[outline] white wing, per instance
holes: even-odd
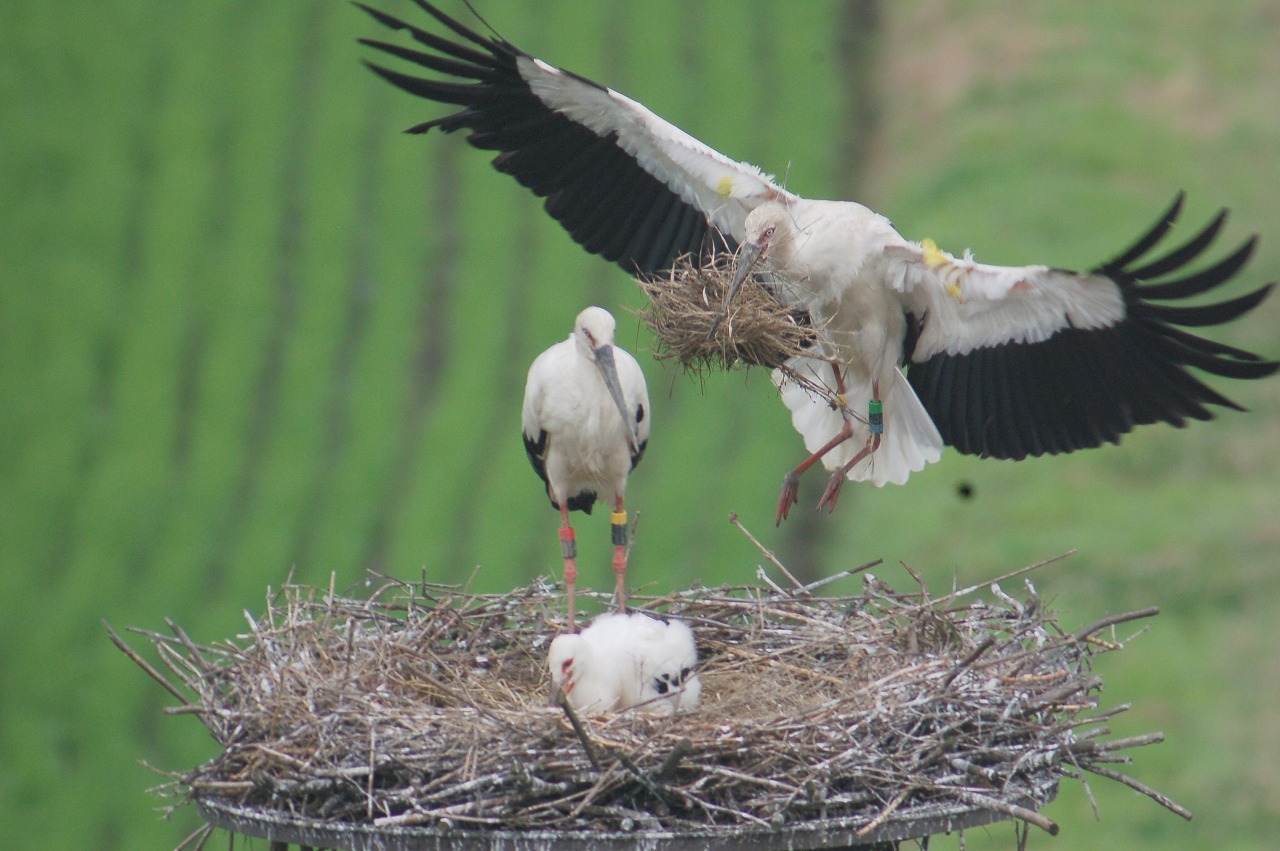
[[[1032,344],[1042,342],[1065,328],[1094,329],[1115,325],[1125,318],[1125,299],[1117,282],[1103,275],[1087,275],[1041,266],[1006,267],[977,263],[967,254],[958,259],[926,241],[887,248],[890,284],[903,293],[904,302],[912,313],[925,318],[912,358],[920,361],[939,353],[964,354],[976,348],[1008,344]]]
[[[1184,243],[1153,259],[1146,257],[1171,230],[1183,205],[1181,194],[1162,218],[1127,251],[1085,274],[1039,266],[999,267],[951,257],[929,245],[904,244],[885,249],[889,285],[898,288],[915,324],[916,340],[906,342],[907,378],[946,443],[967,454],[1016,459],[1113,443],[1137,425],[1164,421],[1180,427],[1189,419],[1211,419],[1208,404],[1239,408],[1192,373],[1190,368],[1229,378],[1260,378],[1275,373],[1280,364],[1184,330],[1228,322],[1253,309],[1269,294],[1272,284],[1228,300],[1181,305],[1169,303],[1209,293],[1228,282],[1247,262],[1257,241],[1251,237],[1223,259],[1191,272],[1186,268],[1200,259],[1224,225],[1225,211]]]
[[[682,201],[698,210],[719,230],[741,239],[746,213],[764,200],[791,197],[772,182],[774,178],[753,165],[729,159],[663,119],[639,103],[615,91],[562,71],[542,61],[521,55],[516,65],[531,90],[547,107],[605,138],[615,137],[617,145],[634,159],[638,166],[677,193]]]

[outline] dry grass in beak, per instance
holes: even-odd
[[[687,255],[677,260],[666,278],[636,280],[650,301],[650,307],[639,312],[640,319],[653,331],[659,342],[656,358],[677,360],[686,370],[701,375],[707,368],[730,369],[740,365],[778,367],[794,356],[813,355],[819,339],[808,314],[800,305],[786,306],[764,286],[748,280],[733,300],[728,315],[708,338],[714,322],[723,313],[725,296],[732,278],[733,266],[723,257],[706,266],[695,266]]]

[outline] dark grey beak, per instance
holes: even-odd
[[[745,244],[735,263],[734,272],[729,288],[724,300],[721,314],[714,319],[707,335],[708,341],[712,338],[723,320],[727,318],[731,303],[743,285],[758,263],[767,243],[763,241]]]
[[[600,371],[604,381],[620,413],[627,435],[629,447],[633,455],[640,451],[639,443],[631,413],[627,409],[627,405],[621,387],[613,354],[613,346],[606,344],[594,350],[596,366]]]

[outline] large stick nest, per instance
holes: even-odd
[[[801,827],[819,820],[842,819],[869,832],[932,807],[960,804],[1057,830],[1035,809],[1051,796],[1058,779],[1093,772],[1122,781],[1181,813],[1177,805],[1106,765],[1127,760],[1118,750],[1160,740],[1160,734],[1108,741],[1104,719],[1127,707],[1097,711],[1101,680],[1090,671],[1095,654],[1120,649],[1114,626],[1155,611],[1114,616],[1071,632],[1061,627],[1027,582],[1019,600],[990,583],[932,599],[924,589],[899,594],[868,573],[857,596],[817,597],[805,589],[722,587],[634,601],[652,611],[683,617],[696,631],[704,690],[699,712],[658,719],[634,711],[577,720],[549,702],[544,655],[565,607],[560,592],[541,582],[503,594],[477,595],[455,587],[387,580],[369,599],[352,599],[312,587],[289,585],[269,598],[265,613],[234,639],[203,647],[170,622],[171,633],[144,632],[170,674],[163,674],[113,634],[117,644],[184,703],[176,712],[197,714],[223,749],[211,762],[178,776],[175,786],[187,798],[337,825],[558,832],[692,832],[714,838]]]

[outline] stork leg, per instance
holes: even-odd
[[[576,543],[574,529],[570,523],[567,502],[561,502],[559,506],[561,517],[561,525],[559,531],[559,535],[564,563],[564,582],[567,590],[568,606],[568,625],[567,632],[571,633],[576,632],[575,617],[575,600],[576,582],[578,573],[576,565]]]
[[[614,552],[612,560],[612,565],[616,578],[616,595],[619,613],[625,613],[626,609],[625,600],[626,593],[625,578],[627,563],[627,517],[623,503],[623,497],[616,498],[615,508],[611,516],[612,541],[614,545]]]
[[[843,423],[840,431],[829,441],[784,476],[779,499],[775,525],[779,525],[788,516],[791,506],[798,502],[799,479],[802,474],[837,446],[851,438],[853,431],[850,414],[847,408],[842,406]],[[838,366],[834,362],[831,366],[835,376],[837,396],[842,400],[845,392],[844,382]]]
[[[818,508],[827,507],[829,512],[833,511],[841,488],[849,472],[862,460],[876,451],[881,444],[883,425],[878,387],[878,381],[872,381],[872,397],[869,407],[869,415],[868,419],[871,433],[864,447],[849,461],[833,473],[818,504]],[[849,427],[848,420],[845,428]]]

